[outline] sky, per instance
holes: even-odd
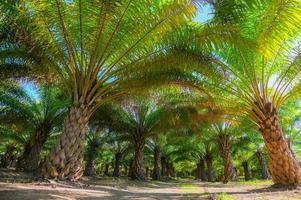
[[[38,100],[39,98],[39,94],[36,86],[33,82],[24,80],[22,80],[21,83],[22,86],[27,94],[28,94],[33,98]]]
[[[198,10],[196,16],[194,20],[200,23],[201,24],[205,22],[213,17],[212,11],[212,7],[208,4],[207,4],[198,8]],[[32,96],[32,97],[36,99],[39,98],[38,92],[36,87],[33,82],[26,81],[22,81],[21,85],[22,84],[26,92]]]
[[[196,16],[194,20],[202,24],[203,23],[212,18],[213,17],[213,13],[212,8],[209,4],[205,4],[198,8],[198,10]]]

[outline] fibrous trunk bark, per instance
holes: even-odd
[[[128,177],[132,177],[131,176],[133,169],[132,170],[133,164],[133,159],[130,159],[129,162],[129,166],[128,175],[127,173]]]
[[[166,171],[167,160],[165,156],[162,156],[161,159],[161,176],[164,177],[166,176],[166,173],[167,169]]]
[[[205,158],[206,163],[207,167],[207,174],[208,178],[207,176],[209,182],[213,182],[214,180],[213,163],[212,159],[213,161],[212,155],[209,153],[207,153],[204,158]]]
[[[268,153],[270,170],[273,182],[280,185],[297,185],[301,183],[301,175],[300,168],[299,164],[287,142],[283,136],[282,130],[279,121],[276,109],[271,103],[266,103],[262,109],[260,109],[261,113],[254,111],[258,118],[259,130],[263,136],[264,140]]]
[[[118,151],[115,155],[114,171],[113,174],[114,177],[119,177],[120,175],[120,166],[122,155],[122,153]]]
[[[154,166],[153,170],[152,177],[154,180],[160,180],[161,178],[161,171],[160,167],[161,163],[161,156],[160,147],[158,146],[156,146],[154,150]]]
[[[109,176],[109,170],[110,166],[107,162],[105,165],[104,174],[105,176]]]
[[[244,171],[244,176],[246,181],[250,180],[251,178],[249,168],[248,161],[243,161],[242,164]]]
[[[196,180],[200,180],[201,174],[200,170],[201,172],[200,168],[200,164],[198,162],[197,165],[195,172],[195,178]]]
[[[169,177],[171,176],[171,164],[169,160],[169,158],[166,163],[166,176]]]
[[[176,176],[176,172],[173,164],[171,161],[170,165],[171,163],[171,175],[170,173],[171,177],[175,177]]]
[[[95,174],[95,170],[93,160],[89,160],[86,165],[84,173],[86,176],[93,176]]]
[[[49,136],[49,134],[51,129],[51,125],[49,124],[43,124],[32,134],[29,140],[26,144],[21,158],[18,160],[17,164],[17,168],[28,172],[35,172],[38,170],[39,166],[40,158],[40,154],[44,144]]]
[[[42,173],[44,177],[51,178],[57,178],[63,180],[63,179],[76,180],[82,176],[84,167],[83,166],[83,140],[85,136],[87,131],[87,127],[89,112],[88,107],[84,105],[79,106],[81,107],[72,107],[69,112],[69,114],[65,119],[63,131],[54,149],[46,159],[44,165],[42,169]]]
[[[200,171],[200,175],[199,179],[201,179],[201,181],[206,181],[207,179],[207,177],[205,167],[205,162],[202,156],[199,160]]]
[[[146,178],[149,177],[149,167],[146,167],[145,170],[145,176]]]
[[[17,148],[13,145],[10,144],[6,146],[6,150],[4,154],[4,155],[1,156],[1,167],[5,168],[10,167],[13,162],[15,155],[14,157],[14,152],[16,149]]]
[[[261,150],[257,150],[256,153],[256,155],[259,161],[262,173],[262,179],[269,179],[270,177],[270,176],[267,165],[266,166],[266,162],[263,154]]]
[[[135,150],[134,159],[132,165],[132,171],[130,177],[134,180],[145,180],[145,174],[144,169],[143,156],[145,143],[145,139],[143,136],[139,135],[138,134],[135,138]]]
[[[220,134],[218,138],[218,143],[221,156],[223,160],[224,169],[223,178],[223,183],[226,183],[230,181],[230,180],[235,181],[237,180],[237,175],[234,167],[232,161],[231,151],[230,146],[231,143],[230,136],[226,134]]]
[[[124,166],[124,174],[127,175],[128,175],[128,167],[126,166]]]
[[[95,169],[94,162],[96,157],[97,151],[100,146],[100,145],[97,139],[93,140],[88,142],[88,148],[87,161],[85,169],[84,174],[88,176],[93,176],[95,173]]]

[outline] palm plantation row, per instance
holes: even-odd
[[[154,179],[160,179],[162,175],[193,174],[199,179],[212,181],[218,179],[225,183],[235,179],[244,170],[245,179],[251,179],[250,167],[257,170],[264,179],[270,176],[275,184],[286,185],[298,185],[301,181],[300,167],[294,150],[298,149],[298,134],[301,60],[299,44],[301,29],[301,2],[297,0],[243,0],[233,1],[227,0],[199,1],[195,0],[165,1],[133,0],[115,1],[14,0],[1,2],[1,93],[0,97],[2,146],[3,151],[2,162],[6,167],[13,159],[12,152],[18,152],[16,168],[37,172],[45,178],[77,180],[85,173],[89,175],[94,174],[102,165],[106,174],[114,161],[114,176],[120,176],[119,166],[124,166],[121,172],[128,174],[131,178],[143,180],[147,171],[151,170]],[[204,5],[212,7],[213,18],[201,24],[194,20],[197,10]],[[35,83],[39,94],[35,97],[24,90],[24,79]],[[266,159],[270,165],[267,170]]]
[[[250,135],[239,135],[235,129],[229,132],[221,127],[211,127],[205,124],[199,125],[195,130],[189,129],[191,121],[186,121],[191,115],[188,107],[182,107],[173,108],[171,99],[159,106],[152,101],[137,97],[133,99],[127,99],[119,105],[107,105],[100,108],[90,120],[88,132],[85,139],[85,169],[83,173],[89,176],[100,175],[113,176],[117,177],[126,175],[134,179],[143,180],[150,176],[156,181],[170,176],[175,177],[178,171],[178,176],[193,176],[197,179],[211,181],[220,180],[224,182],[237,179],[236,170],[233,163],[234,160],[240,173],[245,175],[246,181],[251,179],[251,165],[255,177],[265,179],[270,178],[263,153],[262,142],[254,130]],[[6,109],[2,117],[6,125],[1,127],[2,138],[6,141],[2,148],[4,148],[1,163],[2,167],[12,167],[29,172],[37,172],[43,156],[49,153],[62,129],[61,124],[67,113],[68,102],[58,93],[58,88],[43,87],[36,91],[38,97],[30,96],[31,92],[15,85],[10,89],[8,85],[0,98]],[[18,121],[20,127],[14,129],[15,121]],[[262,145],[257,147],[254,143]],[[175,119],[175,115],[181,119]],[[136,132],[139,128],[142,132]],[[40,131],[43,126],[43,132]]]

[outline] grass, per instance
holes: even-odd
[[[216,197],[218,200],[234,200],[236,199],[232,196],[226,193],[221,193],[223,194],[217,194]]]
[[[197,186],[192,184],[188,184],[184,183],[185,184],[180,184],[181,192],[186,193],[191,193],[200,188],[198,187]]]
[[[241,181],[237,182],[237,184],[244,185],[254,185],[259,186],[263,186],[267,185],[265,186],[273,185],[273,184],[272,180],[263,180],[253,179],[255,180],[245,181]]]

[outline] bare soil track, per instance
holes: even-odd
[[[244,182],[230,183],[225,185],[221,183],[204,183],[196,181],[189,181],[185,180],[181,181],[159,182],[148,181],[146,182],[139,182],[129,181],[124,178],[119,179],[105,178],[88,178],[84,177],[82,181],[74,183],[70,182],[41,182],[37,180],[33,181],[30,176],[14,172],[2,172],[0,174],[0,200],[33,200],[37,199],[42,200],[46,199],[67,200],[79,199],[84,200],[104,199],[113,200],[124,200],[128,199],[141,200],[151,200],[158,199],[162,200],[195,199],[202,199],[206,200],[210,199],[233,200],[231,199],[244,200],[294,200],[301,199],[301,189],[290,190],[271,188],[271,181]]]

